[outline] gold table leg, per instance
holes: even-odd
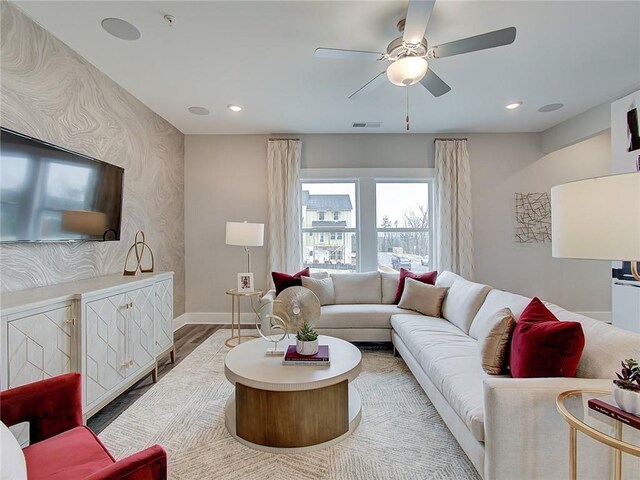
[[[621,480],[622,476],[622,451],[618,449],[614,449],[614,480]],[[618,421],[615,421],[615,433],[616,439],[621,440],[622,438],[622,423]]]
[[[234,347],[233,343],[232,343],[235,338],[234,326],[235,320],[235,297],[231,295],[231,336],[225,341],[225,345],[232,348]],[[239,330],[239,325],[238,328]]]
[[[241,324],[240,303],[240,297],[237,297],[237,314],[238,342],[239,345],[242,341],[241,332]]]
[[[569,425],[569,480],[577,480],[577,430]]]

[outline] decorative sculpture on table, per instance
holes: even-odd
[[[145,239],[145,235],[143,231],[138,231],[135,236],[133,245],[129,249],[126,257],[123,275],[126,276],[133,276],[137,274],[138,270],[142,273],[149,273],[154,271],[154,256],[152,250],[146,242]],[[151,262],[150,267],[145,268],[142,264],[143,262],[143,258],[147,249],[149,253]],[[135,251],[136,264],[133,270],[128,270],[130,255]]]
[[[542,243],[551,241],[551,206],[548,193],[545,192],[541,193],[516,193],[516,243]]]
[[[267,355],[280,355],[284,354],[284,349],[278,348],[277,344],[285,338],[290,333],[297,333],[305,324],[311,327],[317,322],[320,317],[320,302],[316,295],[310,290],[304,287],[298,286],[286,288],[275,300],[274,300],[262,306],[261,310],[270,307],[272,308],[272,312],[265,315],[265,319],[268,321],[269,331],[268,335],[264,335],[257,319],[256,327],[260,335],[267,340],[276,343],[274,347],[267,350]],[[274,330],[280,333],[276,336],[272,333]]]

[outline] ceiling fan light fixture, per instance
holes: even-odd
[[[415,56],[407,56],[397,60],[388,66],[386,73],[390,82],[398,86],[410,86],[420,81],[425,75],[428,69],[428,63],[424,58]]]

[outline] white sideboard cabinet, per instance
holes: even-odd
[[[143,274],[132,277],[113,275],[39,288],[3,294],[0,298],[0,314],[2,318],[2,354],[1,385],[3,390],[64,373],[76,371],[82,373],[83,399],[83,414],[87,419],[139,380],[150,373],[157,380],[157,361],[167,355],[175,362],[173,335],[173,272]]]

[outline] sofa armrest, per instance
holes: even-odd
[[[29,440],[31,444],[41,441],[83,424],[82,413],[81,376],[76,373],[62,375],[10,389],[0,393],[0,418],[8,427],[23,422],[29,422]]]
[[[270,302],[274,301],[276,297],[276,293],[275,289],[271,289],[265,293],[260,299],[260,304],[263,305]]]
[[[575,378],[530,378],[526,379],[494,378],[484,380],[485,444],[485,480],[559,478],[569,478],[569,426],[557,410],[556,398],[559,393],[572,389],[611,390],[611,380]],[[585,438],[579,438],[579,478],[599,479],[610,478],[610,453],[605,446]]]
[[[86,478],[86,480],[164,480],[167,478],[167,460],[166,453],[162,447],[157,444],[140,452],[136,453],[94,473]]]

